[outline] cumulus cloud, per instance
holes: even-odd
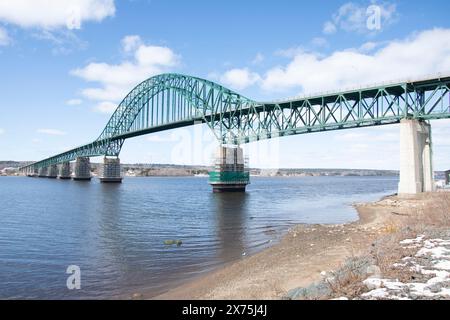
[[[6,30],[5,29],[0,27],[0,46],[6,46],[10,44],[11,42],[11,40]]]
[[[31,1],[27,0],[2,0],[0,3],[0,21],[16,25],[25,28],[37,27],[47,29],[53,29],[63,27],[70,29],[80,29],[84,21],[94,21],[98,22],[110,16],[114,16],[115,12],[115,7],[114,0],[35,0]]]
[[[278,66],[267,71],[261,82],[262,88],[268,91],[279,91],[298,88],[304,93],[311,93],[372,84],[378,82],[414,77],[419,77],[424,75],[450,72],[450,29],[432,29],[415,34],[403,40],[391,41],[372,53],[365,53],[356,49],[337,51],[327,56],[323,56],[314,53],[298,52],[286,66]]]
[[[220,78],[220,81],[226,85],[231,87],[235,89],[242,90],[246,88],[255,84],[261,80],[260,76],[257,73],[249,71],[249,69],[247,68],[240,69],[237,68],[226,71]]]
[[[56,129],[50,129],[47,128],[43,129],[38,129],[37,132],[42,134],[53,135],[59,136],[66,135],[66,132]]]
[[[136,35],[127,35],[129,36],[125,36],[121,41],[122,47],[124,51],[128,53],[129,52],[135,51],[142,43],[140,36]]]
[[[107,112],[112,103],[120,102],[131,89],[140,82],[154,75],[168,71],[179,64],[180,57],[167,47],[148,45],[144,44],[140,37],[136,36],[128,36],[122,39],[122,50],[129,53],[130,57],[118,64],[111,64],[103,62],[96,62],[90,63],[84,67],[73,70],[70,73],[89,82],[97,83],[98,86],[83,89],[81,93],[86,99],[103,102],[95,108],[98,111]]]
[[[366,33],[371,33],[379,31],[395,22],[397,18],[396,5],[385,2],[381,4],[374,3],[369,6],[364,6],[351,2],[349,2],[342,5],[332,17],[331,20],[325,22],[323,28],[323,34],[334,34],[339,30],[343,30],[347,32]],[[378,29],[370,28],[368,26],[368,18],[370,20],[374,14],[378,14],[380,24]]]

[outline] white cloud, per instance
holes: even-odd
[[[220,77],[220,81],[226,85],[231,87],[235,89],[242,90],[246,88],[255,84],[261,80],[260,76],[257,73],[251,72],[246,68],[240,69],[236,68],[227,71]]]
[[[52,52],[55,55],[68,54],[75,50],[81,50],[85,49],[88,45],[86,41],[81,40],[73,31],[65,29],[60,29],[51,31],[43,29],[36,32],[32,33],[32,37],[39,40],[44,40],[49,42],[53,45]]]
[[[80,99],[69,99],[71,100],[67,100],[66,103],[68,105],[75,106],[73,105],[78,105],[82,104],[83,101]]]
[[[135,53],[135,57],[138,65],[145,67],[149,66],[152,67],[158,66],[165,67],[172,67],[178,63],[178,57],[169,47],[139,45]]]
[[[115,12],[114,0],[32,0],[2,0],[0,3],[0,21],[17,25],[24,28],[36,27],[47,29],[53,29],[63,27],[70,29],[80,29],[84,21],[94,21],[98,22],[110,16],[114,16]]]
[[[38,129],[37,132],[42,134],[53,135],[57,135],[61,136],[62,135],[66,135],[66,132],[60,130],[54,129],[50,129],[46,128],[44,129]]]
[[[332,23],[332,22],[328,21],[324,23],[323,29],[323,33],[326,34],[334,34],[337,30],[336,26]]]
[[[122,47],[125,52],[131,52],[136,50],[142,43],[140,36],[136,35],[127,35],[129,36],[125,36],[121,41]]]
[[[275,52],[275,55],[287,58],[292,58],[296,56],[297,55],[307,52],[307,50],[301,46],[297,46],[299,47],[293,47],[286,49],[280,49]]]
[[[371,33],[379,31],[395,22],[397,18],[396,5],[385,2],[384,4],[373,3],[369,6],[364,6],[351,2],[349,2],[342,5],[329,21],[325,22],[323,28],[323,34],[334,34],[339,30],[343,30],[347,32],[366,33]],[[378,11],[380,19],[379,29],[368,28],[368,19],[371,18],[375,11]]]
[[[262,80],[262,87],[268,91],[277,91],[297,88],[307,94],[324,91],[344,89],[348,87],[361,86],[383,81],[387,81],[420,76],[436,73],[450,73],[450,29],[432,29],[416,34],[403,40],[389,42],[372,54],[359,52],[355,49],[349,50],[337,51],[327,56],[323,56],[313,53],[299,53],[285,66],[278,66],[267,71]]]
[[[113,114],[117,107],[117,104],[110,102],[105,101],[99,103],[94,107],[94,111],[101,112],[99,113]]]
[[[253,60],[252,59],[252,64],[260,64],[263,60],[264,62],[264,55],[260,53],[257,53]]]
[[[0,27],[0,46],[6,46],[10,44],[11,42],[11,40],[6,30],[5,29]]]
[[[369,41],[361,45],[358,49],[358,51],[363,53],[367,53],[372,51],[381,45],[380,43],[374,42]]]
[[[97,111],[108,112],[108,103],[120,102],[133,87],[142,81],[157,74],[169,71],[172,68],[179,64],[180,57],[167,47],[147,45],[143,44],[139,36],[128,36],[122,39],[122,50],[132,55],[132,57],[118,64],[111,64],[103,62],[99,62],[91,63],[82,68],[72,70],[71,74],[81,78],[89,82],[94,82],[99,84],[99,86],[86,88],[81,91],[82,95],[91,100],[104,102],[95,108]]]
[[[4,134],[5,132],[5,130],[1,128],[0,129],[0,135]]]

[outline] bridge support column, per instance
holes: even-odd
[[[71,179],[71,173],[70,166],[70,162],[63,162],[60,167],[59,174],[59,179]]]
[[[432,151],[431,128],[430,124],[423,121],[407,119],[403,119],[400,125],[400,180],[398,190],[399,196],[405,197],[423,192],[430,192],[434,190],[434,185],[432,161]]]
[[[34,175],[34,168],[32,167],[30,167],[26,169],[26,175],[29,177],[33,177]]]
[[[91,180],[91,170],[90,161],[89,157],[78,157],[76,160],[74,170],[74,175],[73,180],[78,181],[85,180],[83,181]]]
[[[47,177],[47,169],[48,171],[47,167],[42,167],[38,169],[38,177]]]
[[[57,178],[58,169],[56,164],[49,166],[48,171],[47,177],[50,178]]]
[[[102,169],[101,167],[101,173],[99,178],[101,183],[121,183],[122,181],[121,171],[120,160],[119,158],[110,158],[104,157]]]
[[[214,192],[245,192],[246,185],[249,184],[249,172],[246,170],[242,147],[236,146],[230,147],[220,146],[216,153],[215,166],[213,171],[209,173],[209,183],[212,187]]]

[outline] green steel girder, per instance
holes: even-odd
[[[206,123],[214,132],[218,140],[224,143],[239,144],[288,135],[398,123],[403,118],[426,120],[450,118],[450,77],[438,78],[392,84],[337,93],[273,102],[256,102],[208,80],[179,74],[163,74],[148,79],[136,86],[120,103],[100,135],[96,140],[90,143],[34,163],[22,168],[30,170],[72,160],[81,156],[118,156],[125,140],[129,138],[155,132],[192,125],[199,122]]]

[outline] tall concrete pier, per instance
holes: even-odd
[[[400,180],[398,190],[399,196],[407,197],[413,195],[423,192],[429,192],[434,190],[434,185],[432,159],[432,149],[431,128],[430,124],[424,121],[405,119],[400,122]]]
[[[74,175],[73,180],[80,181],[86,181],[91,180],[91,173],[90,158],[88,157],[77,157],[76,160],[74,170]]]
[[[59,178],[62,179],[71,179],[71,173],[70,166],[70,162],[63,162],[60,167],[59,174]]]
[[[42,167],[38,169],[38,177],[47,177],[47,167]]]
[[[53,179],[57,178],[58,173],[58,169],[56,164],[52,165],[51,164],[48,168],[48,170],[47,177],[49,178],[53,178]]]
[[[209,182],[213,189],[213,192],[244,192],[247,184],[249,184],[249,172],[246,170],[242,147],[234,146],[229,147],[225,146],[220,146],[217,150],[215,160],[215,166],[213,171],[209,173]]]
[[[119,158],[110,158],[104,157],[103,164],[100,174],[99,178],[101,183],[121,183],[122,181],[121,171],[120,160]]]

